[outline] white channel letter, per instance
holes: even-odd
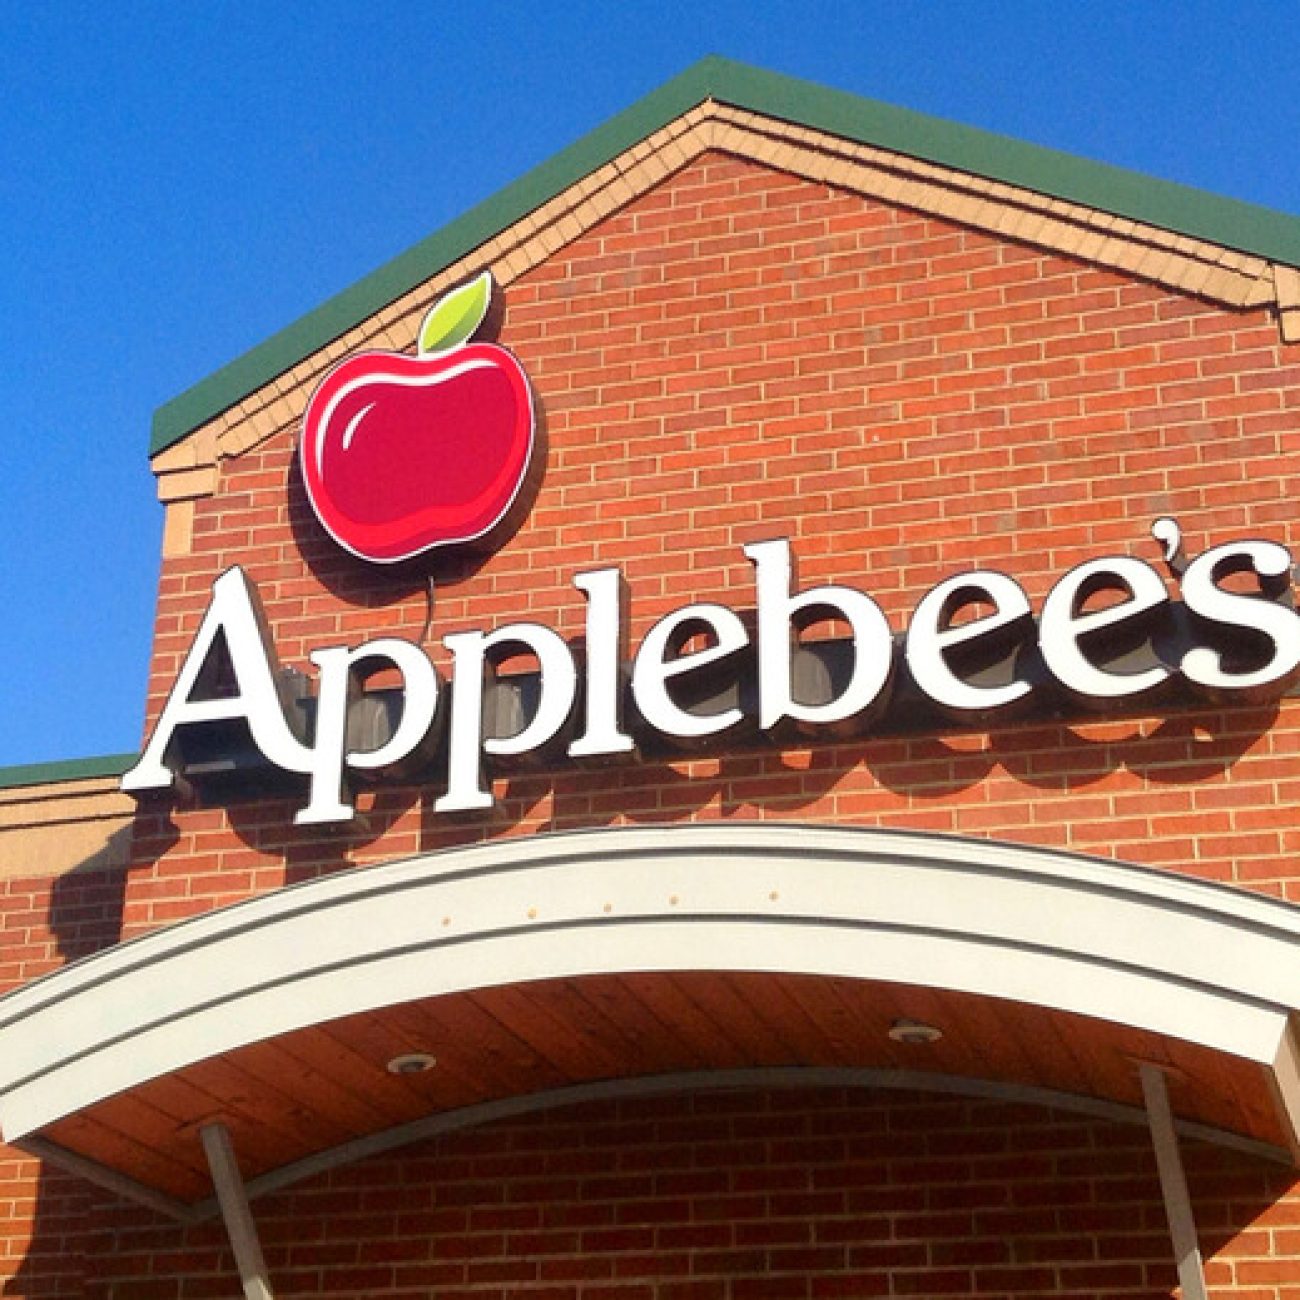
[[[435,803],[435,812],[490,809],[494,797],[485,787],[483,756],[516,756],[528,753],[555,737],[571,716],[576,698],[577,672],[572,653],[562,637],[552,629],[536,624],[511,624],[487,633],[476,631],[448,634],[442,641],[454,657],[448,747],[447,791]],[[483,738],[483,706],[486,675],[491,671],[491,655],[507,646],[523,646],[537,658],[540,672],[540,695],[535,713],[516,734],[506,737]]]
[[[140,761],[123,776],[120,788],[129,793],[170,787],[175,776],[164,760],[178,728],[208,722],[244,719],[259,751],[274,766],[303,775],[313,770],[313,753],[289,728],[277,687],[278,665],[257,594],[241,568],[235,566],[214,581],[210,603]],[[200,699],[192,698],[219,639],[223,637],[235,684],[235,693],[218,698]]]
[[[309,804],[295,815],[296,824],[319,824],[351,818],[354,811],[343,790],[344,766],[359,770],[376,770],[397,763],[417,750],[430,734],[436,715],[440,692],[437,672],[425,653],[416,644],[397,638],[379,638],[355,648],[331,647],[315,651],[309,656],[320,672],[318,689]],[[346,751],[348,707],[357,694],[357,667],[369,660],[387,660],[402,676],[402,705],[399,723],[390,737],[373,751]]]
[[[755,566],[760,727],[766,731],[787,717],[808,725],[825,725],[853,718],[877,702],[890,682],[893,669],[893,637],[884,613],[871,597],[855,589],[833,585],[819,586],[793,596],[794,566],[788,539],[748,544],[742,550]],[[792,655],[797,644],[799,626],[813,622],[812,612],[818,610],[841,616],[851,626],[854,658],[850,680],[838,697],[818,705],[801,704],[793,698]]]
[[[1259,540],[1247,540],[1214,547],[1191,562],[1181,580],[1184,599],[1193,616],[1224,628],[1245,628],[1267,639],[1273,647],[1266,662],[1251,672],[1225,671],[1223,653],[1210,647],[1196,647],[1186,651],[1180,668],[1191,682],[1212,692],[1228,691],[1251,700],[1276,696],[1300,677],[1300,618],[1290,606],[1292,558],[1287,549],[1276,543]],[[1252,570],[1258,577],[1263,595],[1227,592],[1219,584],[1228,575]]]
[[[569,746],[569,756],[581,758],[632,752],[635,747],[633,739],[623,731],[623,698],[624,664],[627,658],[625,609],[627,600],[627,583],[618,569],[609,568],[577,574],[572,583],[587,597],[586,634],[586,663],[583,732]]]
[[[746,647],[749,638],[739,617],[729,608],[712,604],[698,604],[681,608],[664,616],[647,634],[638,650],[632,674],[632,689],[637,708],[645,720],[662,734],[681,739],[697,739],[714,735],[736,724],[744,717],[739,707],[730,707],[713,714],[693,714],[681,708],[670,698],[667,683],[716,663]],[[708,626],[714,643],[680,654],[677,644],[699,625]]]
[[[930,590],[916,606],[907,634],[906,655],[909,670],[918,687],[941,708],[960,714],[981,715],[1013,703],[1028,694],[1032,688],[1029,682],[1018,677],[1000,686],[979,686],[961,678],[950,665],[947,654],[999,633],[1010,632],[1025,638],[1034,624],[1029,601],[1023,589],[1014,579],[995,571],[978,571],[947,579]],[[956,625],[951,620],[960,610],[974,602],[993,606],[993,610]]]
[[[1169,601],[1168,593],[1158,573],[1144,561],[1129,557],[1104,557],[1081,564],[1062,577],[1049,592],[1040,615],[1040,649],[1049,670],[1070,691],[1085,700],[1108,701],[1135,696],[1156,688],[1170,676],[1171,670],[1161,663],[1134,673],[1113,673],[1097,667],[1080,644],[1084,639],[1116,629],[1124,623],[1140,618]],[[1083,613],[1082,606],[1092,594],[1105,590],[1127,592],[1127,598],[1101,609]]]

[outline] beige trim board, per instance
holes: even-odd
[[[119,791],[116,778],[95,778],[80,781],[21,787],[0,791],[0,880],[58,876],[71,871],[126,866],[136,802]]]
[[[217,467],[215,459],[212,463],[192,468],[157,472],[159,499],[165,503],[192,500],[213,495],[217,485]]]
[[[195,510],[195,499],[167,500],[164,505],[164,523],[162,545],[162,555],[164,559],[189,555],[192,551]],[[159,487],[161,492],[163,484],[160,479]]]
[[[1300,270],[1290,267],[1278,266],[1273,269],[1276,289],[1276,300],[1283,341],[1289,343],[1300,343]]]
[[[1061,254],[1236,309],[1276,307],[1283,341],[1300,343],[1300,272],[1256,256],[1021,188],[709,101],[668,124],[277,378],[153,459],[163,501],[193,500],[216,492],[218,462],[246,452],[300,421],[307,397],[322,373],[342,357],[364,348],[410,349],[430,300],[485,268],[505,287],[596,225],[708,151],[717,150],[814,181]],[[170,526],[170,555],[188,554],[190,533],[180,518]]]

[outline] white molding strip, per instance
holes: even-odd
[[[453,1132],[462,1131],[502,1120],[587,1103],[738,1090],[831,1088],[903,1091],[957,1096],[1042,1107],[1127,1126],[1149,1126],[1148,1112],[1143,1108],[1050,1089],[932,1072],[873,1068],[781,1066],[719,1071],[687,1072],[595,1082],[517,1096],[436,1113],[327,1149],[249,1180],[244,1186],[249,1201],[278,1192],[299,1182],[364,1159]],[[221,1211],[215,1196],[190,1205],[166,1196],[41,1138],[27,1138],[20,1144],[28,1152],[181,1222],[194,1223],[215,1217]],[[1202,1142],[1273,1164],[1291,1165],[1289,1150],[1194,1121],[1174,1120],[1175,1131],[1184,1139]]]
[[[1149,1118],[1142,1108],[1054,1090],[930,1072],[846,1067],[807,1067],[793,1066],[673,1074],[578,1085],[446,1111],[342,1145],[248,1181],[247,1190],[250,1199],[273,1193],[320,1173],[440,1135],[514,1117],[591,1102],[687,1094],[693,1092],[801,1088],[854,1088],[952,1095],[1048,1108],[1120,1124],[1146,1126]],[[1291,1164],[1288,1151],[1210,1126],[1175,1120],[1175,1128],[1184,1137],[1233,1150],[1272,1163]],[[193,1208],[194,1215],[205,1216],[215,1212],[214,1202],[203,1202]]]
[[[83,1178],[87,1181],[152,1210],[164,1217],[182,1222],[188,1222],[210,1217],[217,1212],[215,1200],[201,1202],[202,1209],[156,1190],[116,1170],[80,1155],[43,1138],[32,1136],[22,1140],[21,1149],[28,1154]]]
[[[916,984],[1030,1003],[1132,1026],[1274,1067],[1290,1011],[1300,1006],[1300,907],[1197,880],[1059,852],[925,834],[783,825],[698,824],[508,839],[342,874],[259,897],[111,949],[0,998],[0,1128],[11,1143],[104,1098],[218,1053],[345,1015],[419,998],[524,981],[632,971],[711,970],[802,973]],[[1294,1127],[1300,1104],[1290,1083],[1281,1092]]]

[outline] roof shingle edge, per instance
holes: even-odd
[[[115,754],[109,755],[15,765],[0,767],[0,790],[16,789],[21,787],[95,778],[120,776],[138,761],[138,754]]]

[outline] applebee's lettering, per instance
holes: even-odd
[[[122,780],[123,789],[136,795],[173,785],[180,736],[239,723],[267,764],[304,780],[308,798],[294,819],[303,824],[345,821],[354,814],[347,777],[382,770],[404,776],[428,768],[434,751],[445,752],[445,784],[433,807],[440,812],[481,811],[494,802],[486,767],[555,752],[573,759],[612,759],[653,743],[690,744],[756,733],[862,734],[898,694],[903,706],[965,721],[1003,717],[1042,695],[1097,709],[1142,703],[1181,681],[1211,699],[1261,700],[1279,695],[1300,678],[1300,619],[1291,606],[1292,557],[1281,545],[1261,540],[1230,541],[1172,569],[1180,576],[1182,602],[1173,602],[1158,571],[1138,558],[1113,556],[1087,561],[1057,580],[1035,618],[1022,587],[1006,574],[980,570],[944,580],[923,596],[900,640],[870,594],[839,584],[799,590],[789,541],[780,538],[743,547],[755,576],[755,607],[747,619],[725,605],[700,603],[673,610],[651,628],[628,663],[625,580],[612,567],[578,574],[572,582],[587,604],[582,654],[544,624],[520,623],[444,636],[452,665],[448,685],[419,646],[396,637],[315,650],[314,726],[297,727],[254,587],[237,567],[215,582],[212,600],[143,755]],[[484,725],[486,693],[503,661],[525,655],[537,663],[535,699],[502,735]],[[365,676],[377,666],[394,670],[402,682],[398,718],[368,747],[351,739],[350,720]],[[848,626],[837,671],[812,692],[800,691],[800,658],[812,648],[800,634],[831,619]],[[227,690],[219,694],[210,687],[219,646],[225,646]]]

